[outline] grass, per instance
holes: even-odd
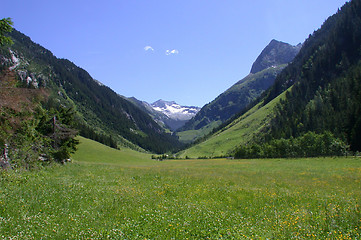
[[[63,166],[56,166],[38,171],[17,173],[9,171],[0,171],[0,238],[7,239],[185,239],[353,239],[359,239],[361,232],[361,160],[356,158],[269,159],[249,160],[178,160],[158,162],[150,159],[149,155],[139,153],[129,150],[116,151],[86,139],[81,138],[80,150],[74,155],[74,163]]]
[[[177,136],[179,137],[179,141],[183,142],[184,143],[190,143],[196,140],[197,138],[205,136],[213,130],[213,128],[217,127],[222,123],[219,121],[215,121],[197,130],[190,130],[179,132],[177,132]]]
[[[81,143],[80,144],[78,149],[73,157],[78,163],[87,164],[93,163],[98,164],[118,164],[125,165],[129,164],[131,165],[140,163],[144,162],[149,163],[152,155],[132,150],[128,148],[122,147],[118,150],[109,147],[98,143],[89,139],[79,137]]]

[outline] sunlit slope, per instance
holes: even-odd
[[[184,143],[191,143],[195,141],[198,137],[202,137],[210,133],[213,129],[213,128],[218,127],[221,123],[222,125],[222,121],[218,120],[220,121],[214,121],[206,125],[199,129],[195,130],[187,130],[179,132],[177,132],[177,136],[178,136],[180,141]]]
[[[250,141],[254,137],[258,135],[270,121],[273,115],[273,110],[277,103],[285,96],[285,92],[264,106],[262,106],[262,102],[258,104],[243,115],[221,130],[215,133],[215,134],[205,141],[179,153],[179,157],[188,157],[192,158],[205,157],[212,157],[223,156],[231,153],[237,147]]]
[[[135,151],[131,149],[126,148],[122,148],[119,150],[114,149],[99,143],[92,140],[81,137],[79,137],[80,143],[78,146],[78,150],[74,153],[72,157],[75,161],[75,162],[82,163],[119,164],[125,165],[130,164],[137,164],[149,161],[154,162],[154,160],[151,160],[151,155]]]

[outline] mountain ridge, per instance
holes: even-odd
[[[190,120],[181,128],[177,131],[179,136],[185,135],[189,138],[190,131],[192,131],[192,140],[205,135],[209,133],[213,128],[218,126],[239,112],[259,96],[272,85],[276,77],[287,64],[286,60],[291,61],[298,51],[301,45],[294,46],[273,39],[264,49],[254,63],[252,69],[254,70],[258,66],[260,62],[265,62],[264,59],[267,59],[268,67],[260,69],[258,72],[252,73],[252,70],[247,76],[240,80],[205,106]]]
[[[12,67],[22,85],[29,88],[46,88],[51,90],[51,98],[52,104],[56,105],[60,104],[70,108],[74,108],[77,112],[77,121],[80,132],[88,137],[94,136],[98,138],[99,134],[116,139],[120,144],[136,148],[142,148],[148,151],[159,153],[170,150],[179,145],[174,137],[167,133],[147,114],[137,108],[134,104],[123,98],[108,87],[93,79],[88,72],[66,59],[58,59],[50,51],[35,43],[27,36],[14,29],[9,35],[13,40],[14,44],[9,49],[5,47],[0,48],[0,63],[2,72],[10,67]]]
[[[248,157],[256,158],[262,156],[276,156],[280,157],[292,156],[293,152],[283,153],[287,151],[301,152],[290,149],[295,139],[301,139],[312,147],[314,152],[319,156],[326,153],[321,150],[327,145],[332,147],[342,146],[337,154],[347,154],[348,144],[350,150],[356,152],[361,150],[361,26],[361,0],[353,0],[348,2],[335,14],[329,17],[318,30],[309,36],[293,61],[278,74],[273,85],[258,98],[246,112],[242,112],[221,128],[217,129],[196,144],[179,153],[183,157],[213,157],[218,155],[231,156],[238,152],[240,156],[247,149]],[[264,118],[251,119],[252,114],[262,116]],[[270,111],[265,111],[264,107],[274,106]],[[256,136],[254,130],[250,131],[250,128],[258,129]],[[316,137],[321,145],[316,145]],[[302,156],[308,155],[302,152]]]
[[[270,67],[276,66],[284,64],[287,64],[292,61],[299,51],[302,46],[301,43],[295,46],[290,45],[290,44],[279,41],[272,39],[270,43],[265,47],[252,65],[250,73],[254,74]]]
[[[175,120],[188,120],[192,118],[200,109],[199,107],[191,106],[186,106],[180,105],[174,101],[165,101],[161,99],[157,101],[151,104],[150,104],[153,108],[153,109],[157,111],[162,112],[169,117]]]

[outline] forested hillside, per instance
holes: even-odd
[[[275,84],[265,96],[265,104],[277,96],[286,89],[293,85],[291,90],[287,95],[285,100],[280,103],[277,109],[275,118],[271,121],[270,132],[265,136],[265,140],[280,138],[298,137],[310,131],[321,133],[328,131],[345,140],[354,151],[361,151],[361,0],[354,0],[345,4],[338,13],[330,17],[319,30],[313,33],[306,41],[303,47],[292,63],[277,77]]]
[[[98,140],[103,140],[109,142],[113,145],[115,141],[121,144],[135,147],[139,146],[146,150],[159,153],[171,150],[179,146],[177,139],[168,134],[148,115],[141,111],[130,102],[126,100],[107,87],[94,80],[84,69],[78,67],[69,60],[56,58],[50,51],[31,41],[31,39],[18,31],[14,30],[9,35],[13,40],[14,44],[7,48],[2,48],[0,53],[1,63],[1,70],[9,69],[16,72],[17,77],[24,87],[33,88],[45,88],[50,90],[51,94],[50,101],[75,109],[77,113],[76,124],[82,135]]]

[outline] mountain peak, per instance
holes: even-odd
[[[270,42],[264,49],[253,64],[251,69],[251,73],[256,73],[270,67],[288,63],[292,61],[299,51],[301,47],[301,44],[297,45],[298,46],[293,46],[287,43],[282,42],[274,39],[273,38]]]
[[[174,101],[167,101],[160,99],[155,102],[151,104],[154,107],[164,108],[168,105],[178,104]]]
[[[165,101],[161,99],[151,104],[154,110],[161,112],[168,116],[170,118],[176,120],[188,120],[192,118],[200,109],[201,108],[190,106],[182,106],[178,104],[174,101]]]

